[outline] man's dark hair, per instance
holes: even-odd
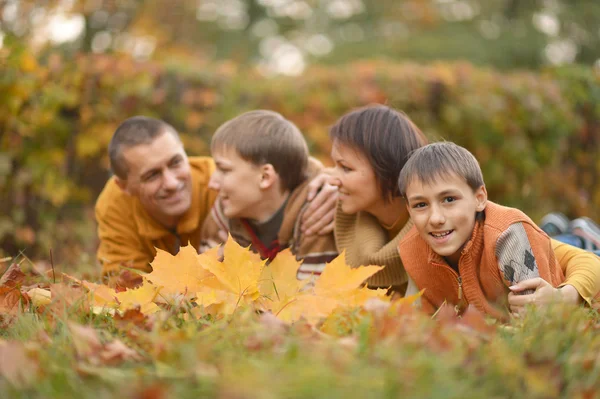
[[[161,120],[149,117],[141,116],[130,117],[118,126],[109,144],[108,149],[111,168],[114,174],[122,180],[126,180],[128,173],[128,166],[123,156],[123,150],[132,147],[142,144],[149,144],[159,137],[166,133],[172,134],[180,141],[179,137],[175,129],[167,123]]]
[[[342,116],[330,130],[330,138],[357,150],[367,158],[373,170],[382,195],[387,202],[400,194],[397,184],[399,175],[412,151],[427,144],[427,139],[417,126],[402,112],[393,109],[387,106],[377,104],[354,110]]]

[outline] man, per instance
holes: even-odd
[[[97,200],[95,212],[98,225],[99,245],[97,257],[102,267],[102,275],[108,277],[119,275],[123,267],[148,271],[158,248],[176,254],[181,246],[190,243],[198,250],[200,239],[200,229],[215,200],[217,193],[208,188],[209,179],[215,167],[212,159],[208,157],[187,157],[181,141],[175,129],[163,121],[147,117],[138,116],[128,119],[117,128],[109,145],[109,158],[114,175],[108,182]],[[336,195],[335,189],[322,183],[328,179],[323,175],[313,179],[310,198],[314,200],[303,220],[305,234],[323,234],[331,232]],[[109,280],[111,284],[118,284],[114,277]],[[320,193],[314,195],[322,185]],[[121,282],[124,286],[131,283]]]

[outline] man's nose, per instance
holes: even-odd
[[[178,188],[179,186],[179,179],[178,179],[176,174],[172,172],[168,171],[166,171],[163,176],[163,185],[165,189],[174,190]]]

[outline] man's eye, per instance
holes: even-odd
[[[155,172],[151,174],[146,176],[141,180],[144,182],[148,182],[156,179],[159,175],[159,173],[157,172]]]

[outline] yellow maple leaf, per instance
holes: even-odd
[[[259,296],[258,287],[258,281],[265,263],[258,255],[252,252],[248,248],[244,248],[237,244],[230,235],[224,247],[224,257],[223,261],[219,261],[215,252],[209,251],[198,256],[198,260],[202,267],[212,273],[222,285],[223,289],[239,296],[246,296],[255,299]],[[199,289],[194,292],[202,291]]]
[[[297,279],[297,273],[300,263],[291,252],[289,248],[277,254],[275,258],[269,265],[264,267],[261,274],[259,282],[259,290],[260,294],[272,300],[276,300],[293,296],[297,294],[308,281],[301,281]]]
[[[198,259],[197,251],[190,244],[181,248],[177,255],[174,256],[163,250],[157,249],[157,255],[151,263],[153,271],[145,276],[151,283],[160,288],[160,292],[159,296],[169,301],[182,296],[187,299],[193,298],[197,291],[203,286],[202,280],[212,275],[202,267]]]
[[[327,316],[337,308],[339,303],[336,299],[314,295],[308,292],[303,292],[294,297],[287,298],[287,301],[279,301],[273,304],[272,312],[281,320],[289,323],[294,322],[302,318],[306,319],[308,323],[315,324],[321,319]]]
[[[153,302],[158,294],[159,289],[144,279],[144,281],[141,287],[134,289],[129,289],[125,291],[117,293],[116,297],[119,302],[118,310],[124,312],[129,309],[140,307],[140,312],[146,315],[154,313],[161,309]]]
[[[65,273],[63,273],[64,276],[71,280],[76,282],[87,289],[89,293],[88,295],[94,308],[111,308],[113,309],[118,307],[118,303],[116,298],[117,292],[113,289],[105,285],[92,283],[84,280],[80,280],[76,278]]]
[[[337,296],[344,295],[350,291],[359,288],[367,278],[384,268],[381,266],[362,266],[355,268],[351,268],[345,261],[345,250],[331,262],[326,265],[323,272],[316,282],[314,288],[315,294],[322,296]]]

